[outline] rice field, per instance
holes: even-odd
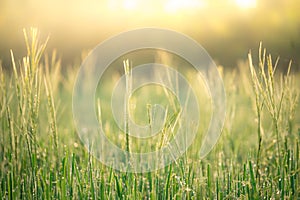
[[[212,151],[204,158],[200,159],[198,154],[201,144],[197,139],[184,155],[168,166],[153,172],[141,173],[120,172],[102,164],[85,148],[78,135],[74,124],[72,110],[72,95],[76,76],[80,66],[62,66],[55,50],[52,54],[45,53],[48,39],[39,38],[39,33],[36,29],[24,31],[27,53],[21,60],[16,60],[12,49],[11,54],[12,66],[0,66],[0,199],[300,199],[300,110],[299,106],[300,72],[293,70],[293,62],[288,66],[280,66],[280,61],[268,54],[261,44],[253,53],[249,53],[248,58],[233,69],[218,68],[223,80],[226,93],[226,118],[221,137]],[[167,122],[163,132],[150,142],[138,141],[121,132],[117,132],[106,105],[110,101],[105,90],[110,90],[109,80],[114,80],[114,76],[102,81],[108,85],[98,95],[104,108],[98,112],[99,124],[111,140],[116,142],[120,147],[130,152],[152,150],[159,148],[172,137],[171,128],[176,126],[177,103],[173,104],[168,111]],[[148,88],[142,99],[130,101],[132,105],[140,108],[134,114],[138,121],[146,123],[149,117],[145,112],[154,103],[167,103],[174,102],[174,96],[158,87]],[[199,132],[205,131],[210,118],[203,114],[206,125],[201,126]],[[210,100],[203,94],[199,94],[203,106]],[[207,106],[203,112],[211,113],[211,107]],[[129,73],[121,67],[120,74]],[[149,102],[149,94],[155,97]],[[95,100],[95,106],[100,105],[99,101]]]

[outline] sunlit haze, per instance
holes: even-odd
[[[236,3],[239,7],[244,8],[255,8],[256,6],[256,0],[236,0]]]
[[[29,0],[25,1],[17,0],[2,0],[0,4],[0,58],[5,63],[9,63],[9,49],[14,49],[16,56],[21,55],[25,52],[22,32],[22,28],[28,28],[32,26],[39,28],[44,37],[50,34],[49,51],[55,47],[65,63],[70,63],[79,58],[82,51],[91,49],[101,41],[121,32],[143,27],[155,27],[171,29],[184,33],[196,40],[205,47],[216,61],[226,66],[234,66],[237,60],[245,58],[249,49],[257,48],[258,43],[262,41],[272,49],[274,53],[288,60],[292,58],[297,61],[297,51],[300,51],[299,37],[300,16],[299,12],[300,6],[299,0],[170,0],[91,0],[87,1],[81,0]],[[224,49],[228,52],[225,56]]]

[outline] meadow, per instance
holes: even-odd
[[[249,53],[248,58],[233,69],[218,68],[223,79],[226,92],[226,119],[221,137],[212,151],[202,160],[197,155],[201,142],[196,141],[183,156],[164,168],[153,172],[141,173],[129,173],[116,171],[102,164],[88,152],[77,135],[72,116],[72,98],[73,88],[79,66],[63,67],[55,51],[50,55],[45,52],[47,40],[39,38],[39,30],[33,29],[24,31],[27,53],[22,60],[15,60],[11,50],[12,66],[0,66],[0,199],[300,199],[300,119],[299,96],[300,72],[293,70],[293,63],[288,66],[280,66],[280,61],[268,54],[261,44],[257,53]],[[132,138],[129,143],[125,133],[115,134],[115,127],[110,127],[110,116],[105,116],[108,110],[101,110],[101,117],[104,121],[99,123],[112,140],[118,141],[121,148],[138,151],[141,146],[147,150],[161,147],[165,142],[160,136],[151,143],[140,144]],[[170,111],[169,125],[165,130],[166,135],[170,134],[170,127],[174,122],[172,115],[176,114],[176,103]],[[142,121],[148,120],[142,108],[134,114]],[[144,99],[132,103],[145,108],[148,98],[144,94]],[[149,88],[148,94],[162,94],[161,88]],[[172,95],[165,93],[164,97],[169,98],[166,103],[174,101]],[[208,105],[204,112],[211,112]],[[103,92],[102,98],[109,100]],[[203,121],[209,123],[209,117]],[[206,130],[204,125],[201,130]],[[201,103],[207,103],[207,99]]]

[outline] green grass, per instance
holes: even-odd
[[[0,67],[0,199],[295,199],[300,198],[300,119],[298,102],[299,98],[300,73],[294,73],[288,68],[286,73],[276,68],[276,64],[260,45],[258,64],[251,61],[253,55],[249,54],[249,62],[241,63],[235,70],[220,69],[224,81],[227,98],[227,116],[222,135],[216,147],[205,159],[200,160],[197,155],[201,142],[197,142],[177,161],[161,170],[141,174],[137,173],[122,173],[105,166],[95,159],[84,147],[77,135],[72,118],[71,102],[73,85],[78,67],[70,67],[63,70],[55,52],[50,57],[44,53],[47,41],[41,44],[36,29],[31,29],[25,36],[28,54],[20,61],[15,61],[12,54],[12,69]],[[99,118],[105,119],[100,124],[108,134],[113,133],[115,128],[109,126],[110,120],[100,108],[98,112]],[[135,141],[127,135],[118,139],[122,148],[132,151]],[[144,115],[151,116],[151,105],[147,105]],[[171,135],[170,128],[166,127],[162,134]],[[170,123],[176,121],[169,115]],[[158,139],[158,144],[164,143]],[[152,148],[150,143],[147,148]]]

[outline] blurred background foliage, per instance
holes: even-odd
[[[256,51],[261,40],[274,56],[281,56],[280,66],[286,66],[291,58],[294,62],[294,69],[300,69],[300,0],[215,0],[211,1],[205,0],[150,0],[139,1],[134,0],[18,0],[0,0],[0,59],[5,67],[10,66],[9,49],[13,49],[18,60],[25,52],[22,29],[32,26],[37,27],[46,36],[50,33],[50,39],[47,52],[57,49],[58,54],[62,59],[63,67],[80,63],[82,52],[93,48],[102,41],[118,33],[132,29],[152,26],[171,29],[184,33],[196,40],[203,46],[217,63],[227,68],[235,67],[240,60],[246,60],[249,49]]]

